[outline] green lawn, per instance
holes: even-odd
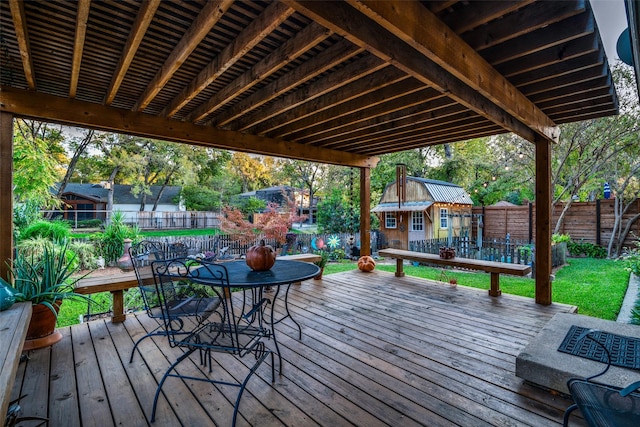
[[[553,301],[556,302],[578,306],[580,314],[611,320],[615,320],[620,310],[629,281],[629,273],[624,270],[624,265],[613,260],[586,258],[569,258],[566,265],[557,271],[555,279],[552,284]],[[501,275],[500,284],[503,293],[511,294],[534,298],[535,292],[535,281],[532,279]],[[477,273],[457,271],[448,269],[445,274],[450,278],[456,278],[459,285],[489,290],[490,284],[489,273]],[[419,266],[407,265],[403,268],[407,275],[434,280],[439,280],[443,274],[441,269]],[[330,263],[325,267],[324,274],[328,274],[350,270],[356,268],[355,263]],[[395,264],[378,264],[377,269],[391,272],[395,271]]]

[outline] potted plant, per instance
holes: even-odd
[[[318,280],[322,279],[323,272],[324,268],[328,262],[329,256],[328,252],[324,250],[320,250],[320,251],[313,252],[321,257],[321,259],[313,263],[316,265],[320,268],[320,272],[313,279]]]
[[[89,301],[86,296],[74,293],[74,284],[84,276],[77,276],[80,267],[75,254],[68,249],[68,244],[55,244],[49,241],[40,252],[33,251],[29,253],[19,252],[10,269],[13,283],[9,283],[0,277],[3,283],[13,288],[16,302],[23,302],[30,301],[33,305],[32,317],[25,342],[24,350],[29,350],[49,346],[59,341],[63,336],[55,330],[58,312],[62,303],[66,299],[76,298]]]

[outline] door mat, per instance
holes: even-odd
[[[590,338],[593,338],[603,345],[609,350],[611,358],[611,365],[625,368],[636,369],[640,369],[640,338],[626,336],[600,331],[595,331],[578,343],[577,340],[582,333],[588,330],[587,328],[572,325],[559,348],[558,351],[584,358],[604,363],[607,363],[607,355],[603,349]]]

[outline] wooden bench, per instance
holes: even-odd
[[[134,271],[130,272],[123,272],[117,275],[107,276],[86,277],[78,281],[75,286],[75,292],[86,295],[103,292],[111,292],[113,302],[112,317],[112,322],[117,323],[125,321],[126,315],[124,312],[124,291],[139,286]],[[280,256],[276,259],[309,262],[315,262],[321,259],[320,255],[312,254],[300,254]],[[140,273],[143,278],[144,284],[149,285],[154,284],[152,272],[149,268]]]
[[[489,291],[489,295],[494,296],[502,295],[499,284],[499,274],[508,274],[518,276],[525,276],[531,272],[531,266],[527,265],[498,262],[457,257],[450,259],[446,259],[442,258],[438,255],[391,248],[378,251],[379,256],[394,258],[396,259],[396,277],[404,277],[403,264],[403,260],[407,260],[467,269],[484,271],[490,273],[491,277],[491,286]]]
[[[123,322],[126,318],[124,311],[124,291],[138,286],[138,282],[134,271],[129,272],[123,272],[117,275],[107,276],[86,277],[78,281],[75,286],[75,292],[86,295],[103,292],[111,292],[113,304],[112,317],[112,322],[115,323]],[[142,271],[143,283],[150,285],[154,283],[153,276],[151,270],[147,269]]]
[[[0,312],[0,397],[2,404],[0,411],[0,415],[3,423],[9,407],[9,403],[11,399],[12,391],[22,352],[24,341],[26,336],[32,313],[32,302],[23,302],[14,304],[7,310]]]

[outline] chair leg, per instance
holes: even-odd
[[[564,414],[563,421],[563,427],[568,427],[569,418],[572,412],[576,409],[577,409],[577,404],[573,404],[567,408]]]
[[[157,327],[152,331],[143,336],[136,341],[131,352],[129,362],[131,364],[136,350],[140,342],[149,337],[156,336],[166,336],[167,334],[165,330],[159,331],[157,330],[163,327],[160,325]]]
[[[157,405],[158,398],[161,391],[163,385],[166,379],[179,363],[180,363],[192,354],[195,350],[195,347],[186,352],[177,359],[166,371],[158,385],[154,398],[151,417],[150,421],[153,422],[155,421],[155,416]]]
[[[249,380],[256,371],[257,369],[267,357],[267,353],[271,355],[272,369],[272,379],[275,383],[275,375],[274,368],[273,364],[274,360],[273,352],[269,350],[264,352],[263,354],[259,356],[242,383],[240,387],[236,401],[234,405],[234,410],[232,422],[232,427],[235,427],[240,401],[247,384]]]

